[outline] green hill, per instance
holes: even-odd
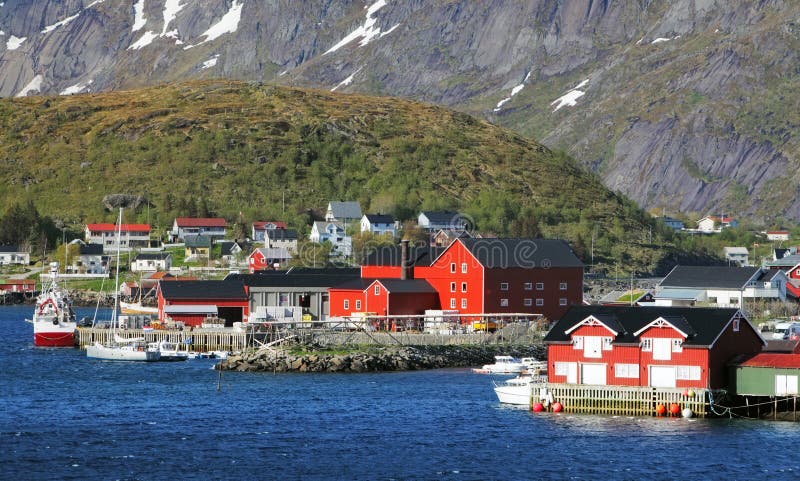
[[[670,235],[630,201],[606,189],[597,178],[568,157],[490,123],[443,108],[391,98],[379,98],[229,81],[203,81],[99,94],[0,100],[0,203],[32,200],[40,213],[76,227],[85,222],[113,222],[115,216],[102,206],[104,195],[120,193],[145,196],[150,204],[124,220],[148,222],[165,229],[176,215],[220,215],[233,222],[274,219],[284,220],[306,232],[309,221],[323,210],[329,200],[359,200],[365,212],[391,213],[401,219],[414,219],[420,209],[458,209],[471,219],[476,230],[497,235],[561,237],[569,240],[587,264],[593,261],[610,270],[615,263],[623,270],[654,271],[676,255]]]

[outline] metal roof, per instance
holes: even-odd
[[[583,264],[574,253],[569,245],[564,240],[542,239],[463,238],[462,238],[456,240],[464,245],[484,267],[493,268],[536,268],[565,267],[583,267]]]
[[[358,201],[331,201],[329,204],[329,208],[335,219],[360,219],[362,216],[360,205]]]
[[[696,300],[703,297],[704,290],[690,289],[665,288],[653,296],[656,299],[692,300]]]
[[[241,279],[232,279],[230,280],[209,280],[177,281],[162,282],[159,284],[162,295],[166,300],[189,299],[199,299],[216,300],[220,299],[241,300],[247,300],[248,296],[244,289],[244,285]]]
[[[743,367],[753,367],[776,368],[781,368],[800,369],[800,354],[772,353],[767,353],[763,352],[734,364]]]
[[[195,218],[181,217],[175,219],[175,222],[178,227],[226,227],[228,222],[223,218]]]
[[[707,289],[711,288],[730,289],[743,289],[760,271],[761,267],[701,266],[677,266],[658,284],[663,287],[696,288]]]

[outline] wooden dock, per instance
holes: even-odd
[[[686,408],[690,408],[694,417],[707,417],[709,407],[707,391],[699,389],[692,390],[693,396],[686,395],[686,390],[681,388],[664,388],[580,385],[548,383],[545,388],[547,399],[562,404],[563,412],[572,413],[630,416],[656,416],[658,405],[664,406],[665,410],[664,416],[676,416],[670,413],[670,406],[677,404],[681,411]],[[533,402],[539,402],[540,394],[534,386]],[[681,416],[680,411],[677,416]]]
[[[232,352],[238,352],[252,344],[253,334],[230,329],[163,330],[124,329],[115,331],[120,336],[127,338],[144,338],[146,342],[159,342],[163,340],[174,342],[187,346],[187,350],[199,352],[221,351]],[[78,327],[76,333],[76,343],[82,350],[95,342],[108,343],[113,341],[114,330],[105,328]]]

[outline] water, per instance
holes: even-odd
[[[588,479],[800,479],[800,458],[794,452],[800,437],[800,424],[766,421],[629,418],[544,414],[498,405],[488,377],[462,369],[367,374],[314,374],[224,373],[219,392],[212,360],[192,360],[181,363],[130,363],[87,360],[83,351],[72,349],[44,349],[32,347],[32,327],[23,320],[30,306],[0,308],[0,394],[0,473],[2,479],[142,479],[236,479],[471,480]]]

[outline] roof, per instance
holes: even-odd
[[[376,279],[376,281],[383,285],[390,293],[431,293],[436,294],[437,292],[427,280],[421,279],[408,279],[404,280],[398,279]]]
[[[660,286],[665,287],[700,288],[743,289],[749,281],[759,273],[760,267],[702,266],[677,266],[661,281]]]
[[[361,207],[358,201],[331,201],[329,204],[329,208],[333,215],[337,219],[356,219],[362,217]]]
[[[0,252],[7,253],[15,253],[20,252],[19,249],[18,245],[0,245]]]
[[[227,280],[215,280],[173,281],[160,283],[160,289],[163,297],[168,300],[197,299],[217,300],[221,299],[238,300],[247,300],[248,296],[245,291],[243,281],[235,279]]]
[[[697,221],[699,222],[708,219],[715,221],[713,222],[728,223],[734,221],[734,218],[729,216],[707,216]]]
[[[252,223],[255,230],[266,230],[283,229],[287,229],[287,223],[280,221],[256,221]],[[274,229],[268,229],[265,227],[269,224],[274,225]]]
[[[255,249],[254,253],[257,252],[261,254],[265,259],[291,259],[291,255],[286,248],[282,247],[277,248],[259,248]]]
[[[786,353],[795,353],[800,345],[800,340],[792,339],[767,339],[767,346],[761,352]]]
[[[761,273],[761,274],[757,279],[757,281],[762,282],[766,282],[770,281],[775,277],[784,272],[777,269],[767,269]]]
[[[319,233],[327,232],[327,226],[333,224],[336,228],[337,232],[339,231],[344,232],[344,226],[337,221],[314,221],[314,225]]]
[[[791,268],[799,264],[800,264],[800,254],[793,254],[789,255],[785,255],[781,258],[777,260],[768,262],[766,265],[772,267],[784,267]]]
[[[732,254],[749,255],[749,250],[745,247],[724,247],[724,252],[727,254]]]
[[[790,231],[786,230],[779,230],[777,231],[769,231],[765,232],[768,234],[781,235],[788,235]]]
[[[117,232],[117,225],[110,223],[97,223],[95,224],[87,224],[86,227],[91,232]],[[151,226],[147,224],[120,224],[120,230],[124,232],[150,232]]]
[[[583,268],[583,264],[574,253],[568,244],[564,240],[535,239],[468,238],[462,238],[455,241],[462,243],[483,266],[490,268],[579,267]]]
[[[227,221],[223,218],[197,218],[181,217],[175,219],[175,222],[178,227],[227,227]]]
[[[168,272],[164,271],[157,271],[149,276],[148,279],[153,280],[157,280],[170,278],[174,278],[174,276]]]
[[[775,248],[774,251],[774,255],[776,260],[783,259],[781,258],[785,257],[789,250],[788,248]]]
[[[271,240],[276,241],[280,240],[289,241],[298,239],[298,232],[293,229],[276,229],[272,230],[266,230],[266,236]]]
[[[461,216],[458,212],[448,211],[422,211],[421,213],[426,217],[431,224],[444,225],[463,225],[464,222]]]
[[[390,215],[378,214],[367,214],[364,216],[370,224],[394,224],[394,217]]]
[[[362,265],[371,266],[401,266],[401,245],[379,247],[370,251],[362,260]],[[432,262],[445,248],[435,248],[427,246],[411,246],[409,249],[409,259],[412,264],[416,266],[430,266]]]
[[[138,254],[135,260],[151,260],[158,261],[165,260],[171,257],[171,253],[167,252],[160,252],[156,253],[142,253]]]
[[[213,305],[168,305],[164,307],[164,313],[171,314],[218,314],[217,306]]]
[[[662,290],[654,295],[654,299],[663,299],[686,300],[696,300],[703,297],[703,290],[699,289],[666,288]]]
[[[91,243],[89,244],[81,244],[79,247],[79,255],[101,255],[104,253],[103,244]]]
[[[755,367],[778,368],[793,368],[800,369],[800,354],[777,353],[769,352],[762,352],[737,363],[735,364],[742,367]]]
[[[565,332],[591,315],[601,320],[613,321],[621,328],[615,342],[620,343],[638,343],[638,337],[634,334],[661,317],[689,336],[683,344],[689,346],[710,346],[739,310],[734,308],[655,307],[604,306],[572,306],[547,334],[543,340],[547,343],[569,342],[572,338]]]
[[[333,289],[350,290],[354,290],[363,291],[373,283],[377,279],[371,278],[354,278],[331,287]]]
[[[339,285],[348,280],[358,276],[358,272],[352,273],[352,269],[342,269],[342,271],[347,271],[339,274],[296,274],[282,275],[277,271],[279,273],[263,274],[229,274],[224,280],[239,280],[249,287],[267,287],[318,288],[325,289]]]
[[[184,238],[186,248],[187,247],[211,247],[211,237],[206,235],[189,235]]]

